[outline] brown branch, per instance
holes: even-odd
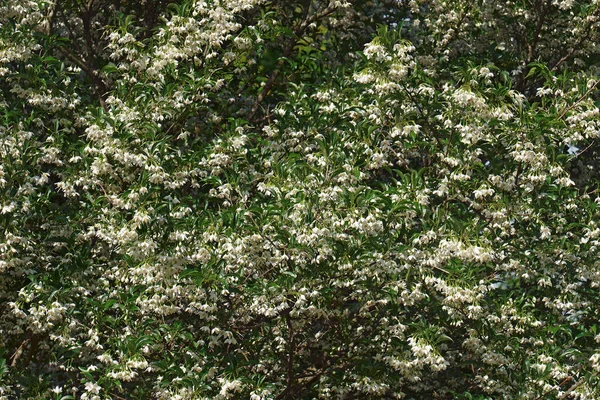
[[[566,391],[563,394],[560,398],[563,399],[565,399],[568,395],[574,391],[585,382],[582,378],[581,380],[580,380],[574,384]],[[598,375],[598,372],[594,372],[590,377],[590,378],[594,377]]]
[[[56,49],[72,63],[79,67],[89,76],[93,83],[94,88],[94,92],[100,104],[104,110],[108,110],[105,100],[105,96],[108,90],[106,85],[92,65],[96,64],[93,62],[94,52],[91,30],[91,18],[92,20],[91,8],[94,4],[94,0],[88,0],[85,8],[81,2],[77,2],[79,6],[82,10],[80,15],[84,28],[85,53],[88,59],[92,58],[92,62],[87,62],[78,56],[77,53],[83,53],[76,41],[72,41],[72,45],[76,48],[75,51],[64,46],[58,45]],[[70,34],[71,38],[76,38],[77,36],[71,27],[63,11],[63,22]]]
[[[558,390],[554,388],[551,388],[534,399],[535,400],[539,400],[556,390]],[[558,384],[559,387],[562,386],[568,382],[572,381],[574,379],[570,376],[566,378],[563,381]]]
[[[10,366],[14,368],[17,364],[19,360],[22,355],[26,345],[30,342],[31,338],[31,334],[29,334],[27,338],[21,343],[10,358]]]
[[[302,376],[298,379],[298,383],[294,392],[296,393],[303,388],[309,387],[313,384],[324,374],[329,370],[333,368],[346,368],[348,364],[347,362],[342,362],[336,365],[336,361],[340,361],[341,357],[336,360],[332,361],[322,368],[318,370],[314,371],[314,374],[306,374]],[[290,397],[295,393],[290,393],[285,391],[277,396],[275,400],[283,400],[286,396]],[[297,399],[301,396],[296,396]]]
[[[573,56],[577,48],[578,48],[582,45],[584,41],[588,39],[591,32],[591,29],[584,37],[580,38],[580,39],[572,49],[564,56],[559,60],[557,62],[551,69],[551,71],[556,71],[559,66],[564,62]]]
[[[546,19],[546,14],[551,6],[551,0],[547,0],[545,7],[541,0],[536,0],[534,4],[530,3],[537,13],[538,18],[537,19],[536,26],[530,43],[525,33],[525,43],[527,46],[527,56],[525,60],[523,60],[525,68],[534,60],[536,50],[539,43],[541,31]],[[517,78],[515,87],[520,92],[525,92],[525,78],[527,70],[524,68]]]
[[[313,15],[305,19],[294,31],[294,35],[284,50],[283,54],[278,61],[274,69],[268,79],[262,91],[258,95],[249,114],[248,120],[253,121],[253,119],[265,98],[271,91],[280,73],[281,68],[284,64],[286,59],[291,55],[294,48],[298,41],[312,23],[335,12],[337,8],[334,6],[329,6],[322,11],[323,12],[313,14]]]
[[[585,33],[570,50],[567,54],[557,61],[555,65],[551,69],[551,71],[556,71],[560,65],[566,61],[574,55],[577,50],[582,47],[583,43],[587,40],[589,40],[592,32],[592,27],[595,21],[592,19],[587,25],[585,29]],[[592,16],[596,15],[600,9],[597,7],[591,15]]]
[[[289,346],[288,348],[287,371],[287,381],[285,389],[274,399],[277,400],[281,400],[285,398],[289,398],[293,395],[295,382],[296,380],[294,373],[294,363],[296,348],[295,336],[295,332],[293,328],[292,320],[290,314],[291,308],[287,308],[285,314],[285,316],[288,329],[288,342]]]
[[[102,107],[105,111],[108,110],[104,97],[108,91],[107,87],[98,74],[95,70],[78,57],[63,46],[56,46],[60,52],[70,61],[82,69],[89,76],[92,81],[94,85],[94,91]]]
[[[540,38],[540,34],[546,18],[548,10],[551,4],[551,0],[547,0],[545,6],[540,4],[540,2],[536,2],[535,7],[538,13],[538,18],[535,30],[533,35],[532,42],[528,46],[528,53],[526,65],[530,63],[534,60],[535,51],[539,43]]]
[[[295,339],[295,333],[293,327],[292,321],[289,312],[286,316],[286,321],[288,329],[289,353],[288,355],[287,388],[291,391],[295,381],[294,372],[294,361],[296,348]]]
[[[597,87],[600,82],[600,80],[598,80],[577,100],[563,111],[558,118],[559,120],[561,119],[570,111],[582,101]]]
[[[83,26],[83,33],[86,53],[89,61],[92,66],[95,64],[94,45],[93,45],[91,29],[91,21],[93,16],[92,13],[91,6],[94,2],[91,0],[90,1],[85,9],[81,11],[80,16]]]
[[[19,361],[24,353],[25,348],[29,343],[30,347],[26,355],[23,360],[22,368],[26,368],[29,364],[38,348],[40,336],[36,334],[29,333],[10,358],[10,367],[16,367]]]
[[[23,368],[26,368],[34,357],[34,356],[38,349],[40,340],[40,336],[36,334],[35,333],[32,337],[29,351],[26,357],[23,362]]]
[[[571,161],[576,158],[580,156],[588,150],[595,144],[595,140],[592,140],[592,141],[586,148],[575,154],[567,160],[570,161]]]

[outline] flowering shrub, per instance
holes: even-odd
[[[0,399],[383,399],[596,399],[600,397],[600,294],[598,163],[600,123],[597,86],[600,3],[595,1],[314,1],[221,0],[67,1],[25,0],[0,4],[0,102],[4,116],[0,128]]]

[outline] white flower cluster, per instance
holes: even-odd
[[[457,396],[467,387],[497,399],[536,398],[548,393],[598,399],[594,381],[600,368],[597,328],[600,230],[594,164],[600,117],[594,98],[597,79],[592,70],[557,75],[540,84],[530,65],[556,45],[554,28],[541,28],[532,43],[514,41],[496,16],[537,26],[535,11],[524,4],[408,1],[386,9],[383,2],[330,1],[283,11],[279,3],[256,0],[196,0],[123,19],[70,14],[67,4],[57,12],[50,2],[24,1],[11,7],[0,5],[1,30],[16,34],[10,41],[0,33],[0,107],[6,110],[0,129],[0,311],[0,376],[0,398],[73,396],[87,400],[134,396],[164,399],[389,398],[427,398]],[[409,15],[397,32],[381,29],[379,38],[361,40],[364,57],[337,54],[330,44],[345,46],[371,23],[363,8],[386,16]],[[570,44],[595,33],[595,18],[577,13],[571,1],[553,1],[548,16],[574,14],[555,25],[578,28]],[[502,64],[525,43],[532,55],[525,68]],[[59,37],[43,35],[54,26],[63,37],[71,27],[81,36],[68,47]],[[474,58],[491,47],[478,36],[499,39],[489,62]],[[119,12],[136,13],[134,2],[121,2]],[[569,393],[563,382],[578,381]],[[51,37],[58,44],[40,50]],[[577,146],[572,155],[562,147]]]

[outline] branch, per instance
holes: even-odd
[[[288,329],[289,343],[288,365],[287,388],[291,391],[294,384],[295,379],[294,374],[294,365],[295,349],[296,351],[295,344],[295,333],[293,329],[292,321],[289,312],[286,316],[286,321]]]
[[[528,1],[535,10],[538,16],[535,29],[530,43],[528,40],[526,32],[526,28],[524,28],[524,45],[527,45],[527,55],[526,59],[522,60],[524,64],[523,67],[528,66],[533,60],[535,56],[535,51],[539,43],[541,30],[546,19],[546,13],[551,6],[551,0],[546,0],[546,6],[545,8],[541,1],[536,0],[534,5],[529,1]],[[527,69],[523,68],[516,81],[515,86],[518,91],[524,93],[526,88],[526,75]]]
[[[586,148],[575,154],[567,160],[569,161],[569,162],[576,158],[580,156],[588,150],[594,145],[595,141],[596,140],[592,140],[592,141]]]
[[[539,400],[556,390],[558,390],[554,388],[551,388],[534,399],[535,400]],[[573,380],[573,378],[569,376],[570,377],[565,378],[563,381],[558,384],[559,387]]]
[[[38,349],[39,344],[40,340],[40,336],[36,334],[35,333],[32,337],[29,351],[23,363],[23,367],[26,368],[29,364],[33,358]]]
[[[87,5],[84,6],[83,2],[78,1],[77,4],[81,10],[79,16],[83,24],[84,32],[83,31],[85,51],[78,46],[76,40],[72,40],[70,45],[75,48],[70,48],[60,45],[57,46],[58,51],[72,63],[79,67],[89,76],[93,83],[94,87],[94,92],[100,104],[104,110],[108,110],[104,97],[108,91],[106,85],[97,72],[93,67],[94,52],[91,31],[92,7],[95,0],[87,0]],[[61,12],[63,23],[69,32],[70,38],[77,38],[78,36],[72,29],[68,19],[64,12]],[[88,58],[92,59],[91,63],[87,62],[80,57],[78,53],[82,54],[86,53]],[[51,23],[56,10],[54,7],[49,17],[49,23]],[[52,26],[49,24],[49,29],[51,30]],[[52,34],[49,30],[47,34]]]
[[[81,68],[85,72],[89,75],[94,84],[94,91],[103,109],[106,111],[108,110],[104,97],[108,91],[108,90],[105,84],[94,69],[89,66],[82,60],[66,48],[60,45],[56,48],[69,60]]]
[[[15,367],[23,353],[25,346],[30,342],[31,338],[31,333],[19,346],[14,353],[10,358],[10,365],[11,367]]]
[[[333,368],[342,369],[348,366],[348,362],[342,362],[338,364],[333,361],[327,365],[311,374],[306,374],[300,377],[296,390],[297,393],[300,389],[309,387],[317,381],[324,373]],[[288,393],[285,391],[277,396],[275,400],[282,400]],[[339,357],[336,361],[340,361]]]
[[[314,14],[304,20],[294,31],[294,36],[285,48],[282,56],[278,61],[275,68],[269,77],[262,91],[258,95],[250,112],[248,119],[252,121],[254,117],[265,97],[269,94],[275,83],[286,58],[290,56],[294,47],[297,43],[299,38],[304,34],[309,26],[314,22],[331,14],[336,11],[337,8],[333,6],[329,6],[322,11],[322,12]]]
[[[586,98],[587,98],[590,93],[597,87],[600,82],[600,80],[598,80],[577,100],[563,111],[558,117],[559,121],[561,119],[570,111],[582,101]]]
[[[560,398],[563,399],[567,398],[567,396],[577,389],[580,386],[585,382],[582,378],[581,380],[580,380],[574,384],[565,392],[563,394]],[[590,378],[594,377],[598,375],[598,372],[594,372],[590,377]]]
[[[10,358],[10,367],[16,367],[23,354],[26,346],[29,342],[30,347],[23,361],[22,366],[25,369],[29,364],[38,348],[40,336],[36,334],[29,333],[26,339],[22,342],[14,353]]]
[[[548,0],[545,6],[539,4],[541,3],[536,2],[536,10],[539,14],[537,15],[539,16],[533,36],[532,41],[528,47],[528,55],[526,65],[532,62],[534,57],[534,53],[536,49],[539,42],[541,30],[543,26],[546,19],[546,14],[551,4],[552,3]]]
[[[274,400],[281,400],[287,397],[291,396],[293,388],[295,381],[294,370],[293,366],[295,354],[296,347],[295,346],[295,332],[294,332],[291,318],[288,311],[286,315],[286,319],[288,330],[288,339],[289,345],[287,365],[287,382],[286,387]]]
[[[551,71],[556,71],[561,64],[573,56],[577,50],[581,48],[583,44],[586,40],[589,40],[592,32],[592,27],[595,21],[592,19],[587,25],[585,29],[585,33],[577,42],[571,49],[568,53],[559,60],[556,63],[551,69]],[[592,16],[596,15],[600,9],[600,8],[596,8],[591,15]]]
[[[92,13],[91,6],[94,1],[90,0],[86,8],[80,13],[80,17],[82,21],[83,27],[84,39],[86,52],[89,59],[91,65],[95,65],[95,57],[91,31],[91,27]]]

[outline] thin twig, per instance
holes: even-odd
[[[578,157],[588,150],[593,144],[594,146],[595,140],[592,140],[592,141],[586,148],[569,158],[568,161],[570,161]]]
[[[580,98],[568,107],[562,112],[558,118],[559,120],[561,119],[571,110],[587,97],[597,86],[600,82],[600,80],[597,80]]]
[[[535,400],[539,400],[556,390],[558,390],[554,388],[551,388],[534,399]],[[558,384],[559,387],[563,385],[568,382],[573,380],[573,378],[569,376],[570,377],[565,378],[563,381]]]
[[[581,379],[573,385],[559,398],[564,399],[568,396],[568,395],[574,391],[585,382],[584,379]],[[592,378],[598,375],[598,372],[595,372],[589,377]]]
[[[29,335],[19,346],[12,356],[11,357],[10,367],[15,367],[23,353],[25,346],[29,343],[31,339],[31,335]]]

